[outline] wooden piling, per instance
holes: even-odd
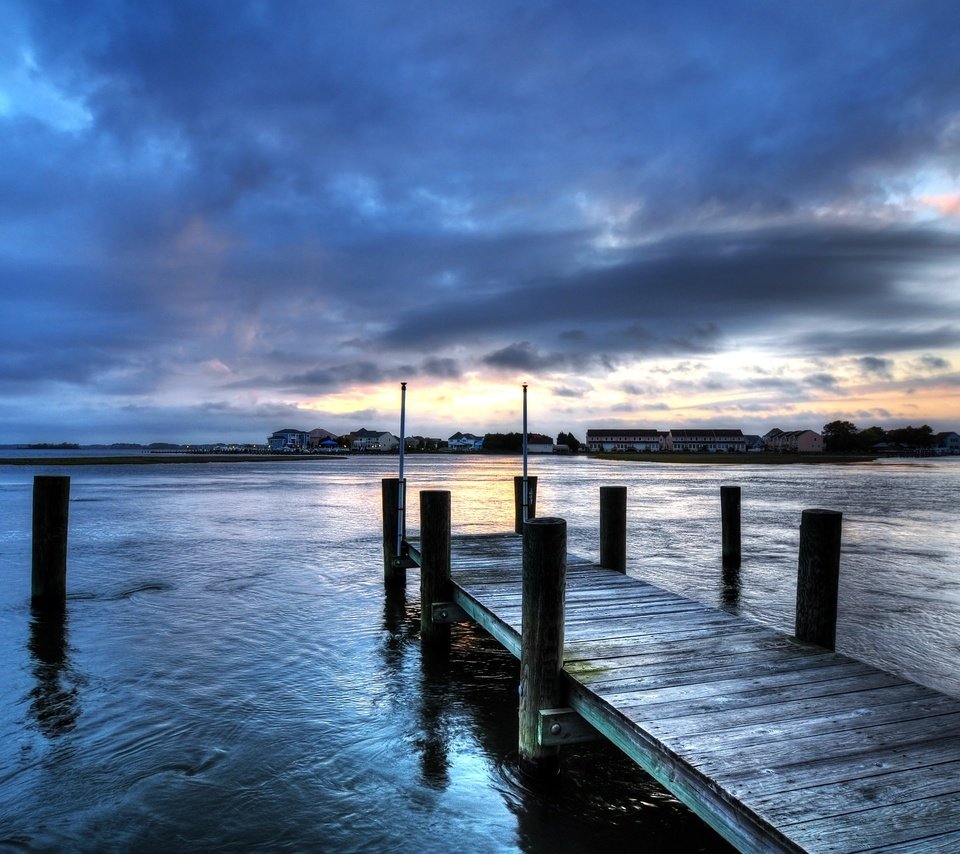
[[[420,491],[420,514],[421,536],[420,543],[421,639],[424,644],[441,644],[450,641],[450,624],[435,623],[432,616],[434,602],[448,602],[452,601],[451,568],[451,491]]]
[[[541,709],[557,708],[564,705],[560,678],[563,661],[565,584],[566,580],[566,521],[558,518],[528,519],[523,531],[521,661],[519,716],[519,762],[521,771],[532,778],[545,779],[556,775],[559,769],[559,746],[540,746],[538,735],[539,713]]]
[[[66,598],[66,577],[70,476],[34,476],[33,501],[32,549],[32,576],[31,593],[32,603],[36,606],[64,606]]]
[[[842,515],[839,511],[820,509],[807,509],[802,512],[799,551],[795,635],[797,639],[833,650],[835,646],[841,541]]]
[[[741,486],[720,486],[722,539],[722,562],[724,567],[732,567],[739,566],[741,562]]]
[[[382,483],[383,544],[384,584],[389,587],[404,586],[406,579],[406,568],[396,565],[396,560],[399,556],[397,549],[399,522],[398,513],[400,494],[400,478],[383,478]],[[406,531],[400,532],[405,537]]]
[[[523,534],[523,525],[524,521],[523,512],[523,476],[514,476],[514,483],[515,511],[515,532],[519,534]],[[528,512],[527,519],[533,519],[536,515],[537,476],[527,476],[527,482],[528,504]]]
[[[602,486],[600,490],[600,566],[626,573],[626,506],[627,488],[623,486]]]

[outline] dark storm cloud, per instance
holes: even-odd
[[[865,356],[858,359],[857,363],[861,371],[866,375],[872,377],[889,378],[895,363],[890,359],[873,356]]]
[[[493,367],[515,371],[536,371],[549,368],[555,365],[555,360],[553,356],[539,352],[527,341],[512,344],[484,356],[482,361]]]
[[[809,375],[804,378],[804,382],[810,386],[818,389],[831,390],[835,390],[839,381],[834,375],[826,373],[815,373]]]
[[[423,363],[422,369],[425,374],[429,376],[446,379],[456,379],[460,377],[462,372],[456,360],[449,358],[428,358]]]
[[[513,289],[486,296],[455,297],[406,312],[384,339],[392,346],[437,347],[462,337],[541,331],[545,336],[556,324],[567,323],[572,311],[581,323],[591,323],[605,349],[644,354],[713,351],[725,334],[785,336],[813,351],[841,352],[852,346],[867,346],[868,328],[891,319],[925,325],[926,331],[877,329],[874,336],[888,346],[912,346],[922,340],[933,346],[960,344],[955,328],[942,325],[943,303],[937,295],[922,299],[900,287],[903,279],[932,263],[960,262],[960,239],[935,232],[896,229],[864,230],[799,227],[745,233],[688,235],[623,255],[621,262],[533,281],[518,282]],[[817,326],[818,333],[793,333],[798,320]],[[584,335],[566,341],[571,350],[583,348]],[[531,364],[529,352],[514,360],[518,367]],[[865,329],[850,331],[849,324],[862,325]]]
[[[918,363],[921,369],[925,371],[940,371],[949,369],[952,365],[949,361],[941,357],[925,354],[918,359]]]

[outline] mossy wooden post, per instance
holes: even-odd
[[[514,476],[515,513],[515,533],[523,534],[524,517],[523,512],[523,476]],[[527,518],[532,520],[536,515],[537,476],[527,476],[527,503],[528,511]]]
[[[795,633],[797,639],[831,649],[835,647],[841,542],[842,514],[837,511],[821,509],[807,509],[802,512],[800,535]]]
[[[739,566],[741,562],[741,486],[720,486],[722,536],[722,562],[724,566]]]
[[[438,602],[451,602],[452,588],[450,576],[451,564],[451,491],[420,491],[420,542],[421,638],[423,643],[437,645],[448,642],[450,637],[450,624],[435,623],[432,618],[433,603]]]
[[[565,519],[546,517],[528,520],[523,531],[521,660],[519,715],[519,759],[521,771],[528,776],[540,779],[555,776],[559,769],[559,746],[540,746],[538,735],[539,713],[541,709],[559,708],[564,704],[560,678],[563,661],[564,613],[567,532]]]
[[[627,488],[623,486],[600,486],[600,566],[626,573],[626,506]]]
[[[384,583],[388,587],[404,586],[406,579],[406,571],[404,567],[395,565],[394,559],[399,557],[397,551],[398,533],[405,537],[405,532],[398,532],[399,521],[398,514],[400,490],[400,478],[383,478],[382,483],[383,543]]]
[[[66,579],[70,478],[66,476],[34,476],[33,496],[32,543],[32,574],[31,597],[33,605],[63,607],[66,599]]]

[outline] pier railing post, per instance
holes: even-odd
[[[31,598],[34,605],[60,607],[66,602],[66,579],[70,478],[66,476],[39,476],[34,476],[32,532],[32,571]]]
[[[539,710],[561,707],[563,698],[560,678],[563,662],[564,616],[567,529],[564,519],[546,517],[528,520],[523,532],[521,661],[519,716],[519,758],[521,771],[529,776],[540,779],[553,776],[559,771],[559,748],[555,746],[541,746],[538,739]]]
[[[515,515],[515,532],[519,534],[523,533],[524,516],[523,509],[523,476],[514,476]],[[527,481],[527,518],[532,520],[536,515],[537,476],[528,476]]]
[[[626,573],[626,506],[627,488],[623,486],[601,486],[600,491],[600,566]]]
[[[795,635],[797,639],[831,649],[835,647],[841,542],[842,514],[837,511],[821,509],[807,509],[802,512],[799,551]]]
[[[397,544],[406,535],[406,531],[400,531],[399,515],[398,511],[400,498],[400,478],[383,478],[382,484],[383,546],[384,581],[385,586],[404,586],[406,579],[406,571],[404,567],[395,565],[395,558],[399,557]]]
[[[436,623],[432,618],[434,602],[449,602],[453,593],[450,576],[451,566],[451,491],[420,491],[421,549],[420,581],[421,597],[421,639],[424,644],[442,644],[450,639],[450,624]]]
[[[722,562],[725,567],[732,566],[739,566],[741,561],[741,486],[720,486],[722,536]]]

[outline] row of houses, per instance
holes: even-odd
[[[330,452],[347,449],[359,452],[396,452],[399,448],[399,438],[388,431],[362,428],[343,437],[337,437],[329,431],[319,428],[309,431],[292,428],[284,428],[273,433],[267,439],[267,446],[271,451],[288,452]],[[458,431],[446,440],[415,436],[405,437],[405,448],[409,450],[438,450],[443,449],[459,452],[473,452],[481,450],[484,444],[484,437]],[[528,453],[554,453],[555,445],[551,437],[532,433],[528,435]]]
[[[820,453],[824,451],[823,436],[812,430],[783,431],[775,427],[762,436],[744,434],[738,429],[673,429],[665,431],[642,428],[628,429],[587,429],[586,446],[591,453],[619,452],[744,453],[767,451],[790,453]],[[341,438],[322,428],[305,431],[285,427],[268,436],[267,445],[271,451],[306,452],[334,452],[346,449],[361,452],[396,452],[399,447],[399,438],[388,431],[360,429]],[[480,451],[484,445],[484,437],[458,431],[446,440],[406,436],[406,449],[431,450],[445,449],[461,452]],[[929,451],[935,454],[960,454],[960,435],[955,432],[943,432],[933,435],[934,444]],[[538,434],[528,434],[528,451],[535,454],[569,450],[566,446],[557,447],[551,437]]]
[[[636,429],[587,429],[586,442],[589,450],[596,453],[613,452],[739,453],[756,452],[764,450],[799,453],[815,453],[824,451],[822,435],[811,430],[785,431],[775,428],[762,437],[758,435],[746,435],[739,429],[673,429],[665,431],[640,428]]]
[[[635,429],[588,429],[587,444],[589,451],[597,453],[610,452],[658,452],[717,453],[721,452],[742,453],[776,452],[783,453],[822,453],[825,449],[823,435],[812,430],[785,431],[775,427],[764,435],[746,435],[737,429],[676,429],[665,431],[639,428]],[[923,449],[923,453],[935,455],[960,455],[960,433],[945,431],[933,435],[931,445]],[[902,453],[905,449],[900,446],[882,443],[873,447],[878,453]]]

